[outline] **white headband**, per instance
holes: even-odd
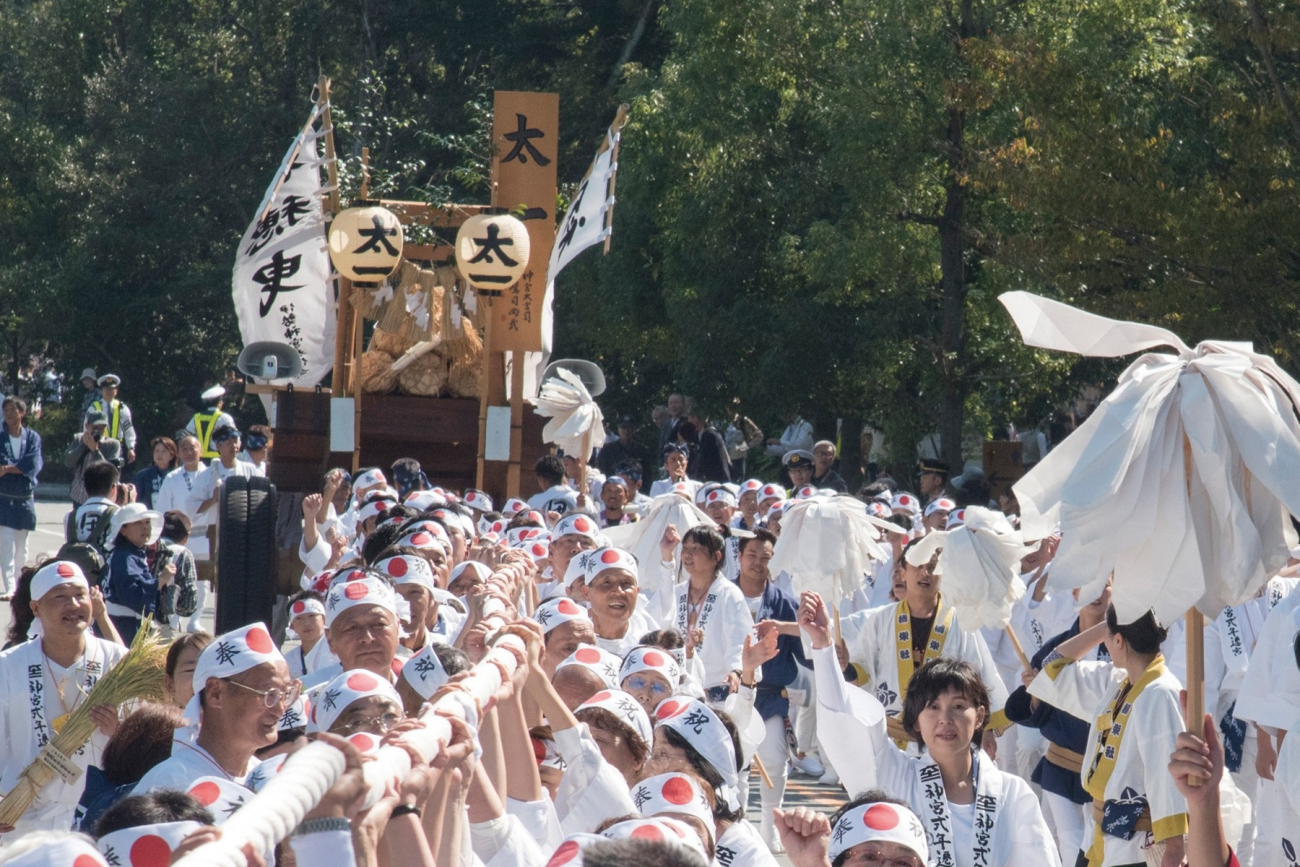
[[[585,709],[602,709],[610,712],[630,726],[648,746],[652,741],[653,735],[651,723],[644,709],[632,695],[620,689],[611,689],[597,692],[575,709],[575,713]]]
[[[715,712],[700,700],[680,695],[663,700],[656,708],[656,724],[671,728],[688,741],[691,745],[722,776],[723,784],[720,792],[730,809],[739,809],[737,759],[733,741],[730,733]]]
[[[575,621],[591,622],[588,612],[573,600],[566,597],[557,597],[540,604],[532,616],[533,620],[541,626],[545,635],[564,623]]]
[[[606,688],[612,689],[616,687],[619,668],[621,662],[618,656],[597,646],[584,644],[556,666],[556,672],[565,667],[576,665],[592,671],[600,677]]]
[[[68,561],[57,561],[45,565],[33,575],[30,587],[30,598],[38,601],[56,587],[69,584],[77,584],[89,589],[88,583],[80,567],[75,563]]]
[[[827,854],[828,859],[833,862],[839,855],[860,844],[872,841],[882,841],[893,842],[911,849],[924,863],[928,860],[928,848],[924,828],[918,818],[909,808],[886,802],[876,802],[855,807],[842,815],[833,828]]]
[[[330,627],[341,613],[351,608],[364,605],[375,605],[389,612],[397,619],[401,619],[399,607],[394,591],[380,579],[372,577],[363,577],[334,584],[330,589],[326,601],[326,628]]]
[[[678,689],[681,677],[680,669],[670,652],[656,647],[639,646],[634,648],[625,656],[619,672],[620,683],[633,674],[644,671],[653,671],[664,677],[674,691]]]
[[[432,569],[423,557],[408,555],[396,555],[377,562],[374,567],[375,571],[388,575],[396,585],[413,584],[424,587],[431,592],[436,588]]]
[[[584,579],[589,586],[596,577],[605,571],[613,569],[620,569],[630,573],[634,581],[638,580],[638,566],[635,557],[631,554],[619,548],[611,547],[607,547],[581,553],[576,559],[584,572]]]
[[[313,703],[309,728],[312,732],[328,732],[345,710],[354,702],[372,696],[378,696],[392,701],[399,709],[403,706],[400,696],[389,682],[367,670],[353,669],[342,673],[329,682]]]
[[[681,773],[665,773],[643,779],[631,791],[633,801],[641,815],[652,816],[666,812],[681,813],[700,819],[707,828],[714,828],[714,815],[706,796],[698,783],[689,776]]]
[[[425,700],[430,700],[437,690],[447,682],[449,676],[441,661],[435,652],[434,645],[429,645],[408,659],[403,665],[400,676]]]
[[[95,844],[110,864],[126,867],[153,867],[160,864],[168,864],[175,849],[188,836],[203,827],[198,821],[179,821],[173,822],[138,826],[122,829],[102,836]]]

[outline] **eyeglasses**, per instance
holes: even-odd
[[[400,715],[393,713],[387,713],[377,717],[361,719],[347,724],[336,726],[330,730],[346,737],[361,732],[367,732],[373,734],[384,734],[404,719]]]
[[[302,685],[300,681],[296,681],[285,690],[274,688],[265,691],[259,690],[233,680],[227,680],[226,682],[262,696],[264,706],[269,709],[276,708],[284,708],[294,703],[301,693]]]
[[[843,864],[862,865],[866,867],[924,867],[924,862],[918,857],[914,855],[907,855],[888,857],[877,851],[850,851]]]
[[[649,688],[651,692],[657,695],[667,695],[671,691],[670,687],[667,683],[659,681],[652,681],[646,677],[639,675],[631,675],[625,682],[626,689],[635,691]]]

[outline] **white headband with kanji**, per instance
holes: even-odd
[[[107,862],[123,867],[152,867],[169,864],[174,851],[183,840],[203,826],[197,821],[178,821],[173,822],[136,826],[115,831],[100,837],[96,845]]]
[[[772,484],[766,484],[759,490],[758,499],[760,503],[769,499],[775,499],[783,502],[786,498],[786,492],[780,485]]]
[[[588,611],[569,597],[560,597],[550,599],[540,604],[532,615],[532,619],[541,626],[545,635],[564,623],[575,621],[591,622]]]
[[[648,746],[653,738],[652,726],[648,715],[634,696],[620,689],[610,689],[597,692],[580,705],[574,712],[596,708],[609,711],[632,728]]]
[[[450,676],[436,653],[433,645],[428,645],[419,652],[407,659],[402,668],[400,676],[425,700],[430,700],[437,690],[445,684]]]
[[[656,647],[639,646],[634,648],[624,657],[619,674],[620,684],[631,675],[644,671],[653,671],[664,677],[674,691],[678,689],[681,676],[680,669],[671,653]]]
[[[594,645],[582,645],[556,666],[556,671],[568,666],[575,665],[589,669],[599,676],[607,688],[615,688],[621,661],[618,656]]]
[[[730,809],[739,809],[737,759],[731,735],[716,713],[701,700],[679,695],[664,700],[656,708],[656,724],[671,728],[684,738],[723,778],[721,793]]]
[[[703,506],[720,504],[735,507],[737,504],[737,498],[731,491],[723,487],[717,487],[708,491],[704,498]]]
[[[925,507],[923,511],[923,517],[929,517],[937,511],[951,512],[958,507],[952,499],[942,498],[937,498]]]
[[[928,859],[928,847],[924,828],[919,818],[908,807],[886,802],[877,802],[858,806],[845,812],[832,829],[827,856],[832,863],[839,855],[860,844],[875,841],[893,842],[910,849],[924,864]]]
[[[657,841],[684,846],[694,851],[707,860],[705,845],[694,828],[679,820],[663,816],[659,817],[623,820],[601,831],[602,836],[612,840],[632,839]],[[712,826],[711,821],[705,824]]]
[[[638,577],[638,567],[636,559],[632,554],[622,549],[613,547],[607,547],[581,553],[577,559],[584,572],[584,579],[589,586],[596,577],[607,570],[620,569],[630,573],[635,581]]]
[[[502,510],[502,515],[508,519],[512,518],[521,512],[528,511],[529,507],[525,501],[515,498],[508,500]]]
[[[432,593],[436,586],[432,569],[423,557],[399,554],[379,561],[374,566],[375,570],[390,577],[395,585],[414,584],[425,588]]]
[[[473,509],[481,511],[492,511],[493,507],[493,503],[491,497],[483,491],[475,489],[470,489],[465,492],[462,502],[467,506]]]
[[[360,489],[372,487],[376,485],[386,485],[387,481],[385,476],[381,470],[377,469],[371,469],[357,476],[353,485],[354,489]]]
[[[688,775],[674,772],[649,777],[639,782],[631,791],[633,803],[642,815],[651,816],[666,812],[686,814],[699,819],[708,828],[714,828],[714,818],[712,809],[707,798],[699,784]]]
[[[310,598],[306,598],[295,601],[290,607],[290,612],[291,620],[299,616],[306,615],[319,615],[323,617],[325,614],[325,608],[323,602],[319,600]]]
[[[584,514],[567,515],[556,524],[551,537],[556,539],[569,535],[580,535],[593,540],[597,540],[599,533],[599,527],[594,519]]]
[[[401,698],[393,686],[386,680],[365,669],[353,669],[342,673],[329,682],[317,696],[310,713],[309,732],[328,732],[345,710],[354,702],[372,696],[377,696],[390,700],[400,709],[402,705]]]
[[[22,854],[4,861],[5,867],[109,867],[108,862],[95,846],[80,836],[76,836],[43,842]]]
[[[225,778],[213,776],[198,777],[189,787],[187,793],[208,809],[213,816],[217,825],[222,825],[232,817],[252,796],[253,792],[244,786]]]
[[[333,585],[326,599],[326,628],[330,627],[341,613],[355,607],[366,605],[373,605],[388,611],[397,619],[401,620],[400,607],[395,593],[383,580],[369,576],[359,570],[354,570],[354,574],[362,577],[353,577]]]
[[[443,495],[435,491],[429,490],[409,492],[403,503],[422,512],[432,508],[445,506],[447,501]]]

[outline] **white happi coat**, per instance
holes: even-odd
[[[64,682],[64,696],[69,710],[80,697],[79,689],[87,691],[126,654],[126,647],[97,638],[86,632],[86,653],[69,669],[60,669],[51,661],[47,666],[40,639],[29,640],[0,653],[0,693],[6,700],[0,715],[0,792],[9,793],[18,782],[21,773],[55,735],[50,722],[66,713],[59,699],[56,677]],[[85,769],[100,762],[108,738],[96,729],[87,744],[71,758],[84,774],[70,785],[57,777],[42,789],[33,804],[17,824],[14,832],[0,837],[0,846],[15,841],[21,834],[35,830],[69,830],[73,825],[76,808],[85,786]]]
[[[1133,706],[1115,755],[1114,768],[1104,788],[1105,810],[1121,809],[1142,798],[1147,803],[1156,841],[1187,831],[1187,806],[1168,771],[1169,756],[1174,752],[1177,735],[1185,729],[1179,698],[1181,683],[1165,669],[1135,697],[1129,694],[1118,708]],[[1113,724],[1107,707],[1128,680],[1125,671],[1107,662],[1072,661],[1060,656],[1048,661],[1028,689],[1030,695],[1080,719],[1091,720],[1083,777],[1086,788],[1097,759],[1104,730]],[[1144,863],[1144,849],[1152,844],[1153,833],[1138,831],[1129,840],[1103,833],[1104,865]],[[1088,849],[1094,839],[1093,811],[1085,811],[1084,851]],[[1158,656],[1154,663],[1163,666],[1163,660]]]
[[[704,631],[704,643],[693,651],[703,666],[703,685],[706,689],[723,683],[728,673],[741,670],[744,638],[753,626],[753,620],[743,595],[738,586],[719,574],[712,583],[701,605],[700,613],[695,625]],[[690,585],[689,580],[676,587],[675,627],[687,637],[688,597]]]
[[[1256,840],[1257,852],[1272,852],[1274,860],[1268,863],[1278,863],[1287,867],[1296,867],[1300,862],[1300,732],[1293,731],[1282,743],[1274,773],[1274,778],[1280,802],[1280,820],[1271,832],[1276,838],[1268,841]],[[1296,719],[1295,727],[1300,727],[1300,718]],[[1261,826],[1259,832],[1264,833],[1265,829]],[[1256,864],[1262,863],[1257,857]]]
[[[779,867],[779,863],[772,855],[753,824],[744,819],[728,826],[716,843],[715,861],[719,867]]]
[[[841,631],[852,661],[866,678],[863,688],[873,693],[889,716],[901,716],[903,691],[900,687],[896,631],[896,619],[902,603],[892,603],[841,617]],[[990,726],[997,727],[1006,723],[1003,711],[1008,693],[984,640],[978,632],[966,632],[961,629],[959,620],[955,614],[941,656],[968,661],[976,667],[989,693],[993,716]],[[934,622],[936,627],[943,623],[951,608],[940,596]]]
[[[1290,593],[1275,604],[1265,620],[1241,683],[1235,714],[1237,718],[1251,721],[1276,736],[1278,730],[1285,730],[1300,717],[1300,672],[1295,663],[1293,642],[1300,625],[1300,590],[1292,589]]]
[[[812,651],[818,704],[817,731],[821,746],[851,797],[876,787],[907,802],[924,824],[930,847],[930,866],[941,867],[1059,867],[1061,859],[1030,785],[1016,776],[1002,772],[981,750],[974,751],[977,764],[976,801],[973,823],[954,822],[937,765],[926,754],[917,759],[907,757],[887,735],[882,704],[866,692],[855,690],[843,679],[832,647]]]
[[[595,829],[605,820],[637,813],[626,781],[620,772],[606,761],[586,724],[554,731],[555,746],[567,765],[556,792],[555,808],[561,829],[565,835],[581,832],[595,833]]]

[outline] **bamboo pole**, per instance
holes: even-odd
[[[1012,626],[1008,623],[1004,628],[1005,632],[1012,644],[1014,650],[1025,671],[1032,671],[1031,661],[1026,654],[1020,641]]]
[[[1193,606],[1185,616],[1186,660],[1186,714],[1185,723],[1189,733],[1204,740],[1205,687],[1204,648],[1204,618],[1200,611]],[[1184,467],[1188,496],[1190,491],[1193,462],[1190,440],[1184,432],[1183,439]],[[1188,775],[1188,785],[1195,787],[1203,786],[1205,779],[1195,775]]]
[[[626,122],[629,105],[625,103],[619,106],[611,131],[615,137],[611,162],[615,168],[611,175],[606,193],[608,199],[612,199],[615,195],[617,180],[617,165],[619,154],[621,137],[620,133]],[[608,232],[612,227],[612,218],[614,205],[612,201],[606,211],[604,228]],[[611,247],[612,234],[606,234],[603,247],[603,255],[607,255]]]
[[[328,195],[329,221],[336,217],[340,209],[337,162],[330,101],[331,80],[322,74],[317,82],[317,104],[323,108],[321,114],[324,136],[328,184],[330,188]],[[350,282],[340,276],[337,285],[338,297],[336,301],[336,334],[331,385],[331,393],[336,397],[343,393],[349,329],[349,315],[352,308],[347,298],[351,288]]]

